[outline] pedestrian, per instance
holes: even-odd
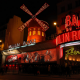
[[[48,74],[50,77],[50,74],[51,68],[49,64],[48,69]]]
[[[66,68],[66,78],[68,74],[70,78],[70,67],[68,65]]]
[[[4,65],[1,66],[1,72],[3,76],[4,73]]]

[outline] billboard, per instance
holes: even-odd
[[[78,61],[80,61],[80,46],[78,45],[74,46],[70,46],[63,48],[63,50],[65,53],[65,60]]]
[[[31,52],[24,52],[20,54],[12,55],[6,56],[6,62],[8,63],[12,62],[11,63],[13,62],[26,63],[41,62],[45,62],[56,61],[57,59],[56,49],[47,49],[49,50],[44,50]]]

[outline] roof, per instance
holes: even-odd
[[[36,51],[49,49],[54,48],[56,48],[56,39],[52,39],[54,40],[49,40],[42,42],[36,43],[36,44],[32,46],[22,47],[24,48],[19,48],[17,49],[21,52],[29,52]]]
[[[49,49],[56,48],[56,39],[52,39],[54,40],[49,40],[37,43],[36,44],[31,46],[32,45],[29,45],[25,47],[20,46],[19,48],[10,48],[12,49],[3,50],[2,53],[4,55],[10,55],[19,54],[23,52],[31,52],[43,50]]]

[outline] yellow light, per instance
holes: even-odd
[[[36,31],[33,31],[33,35],[36,35]]]
[[[55,22],[52,24],[57,25],[57,23]]]
[[[42,36],[44,36],[44,32],[42,32]]]
[[[40,35],[40,31],[38,31],[38,35]]]
[[[74,61],[75,61],[74,57],[73,60]]]
[[[3,41],[1,40],[0,40],[1,43]]]
[[[29,33],[29,36],[31,36],[31,30]]]

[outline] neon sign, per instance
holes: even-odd
[[[78,24],[78,16],[75,15],[72,15],[72,20],[71,20],[71,16],[69,15],[66,16],[66,18],[65,18],[65,28],[66,28],[66,31],[71,31],[72,30],[72,26],[78,26],[79,27],[79,24]],[[71,22],[72,21],[72,22]]]
[[[68,55],[75,55],[80,54],[80,52],[75,50],[73,49],[75,48],[71,48],[71,49],[64,51],[68,53],[66,55],[68,58]]]
[[[80,33],[78,21],[78,16],[74,15],[72,15],[72,17],[69,15],[67,15],[65,19],[65,23],[66,33],[61,34],[56,37],[56,45],[61,44],[67,42],[78,40],[80,40]],[[72,28],[74,25],[77,30],[76,31],[72,31]],[[69,32],[68,33],[68,31],[69,31]]]
[[[23,41],[23,46],[21,47],[25,46],[36,43],[36,39],[33,39],[29,41]],[[9,44],[8,48],[17,48],[15,47],[19,48],[20,47],[20,43],[16,43],[18,44],[10,45]]]
[[[60,35],[56,37],[56,45],[61,44],[67,42],[78,40],[80,40],[80,30],[75,31],[69,32],[68,32]]]

